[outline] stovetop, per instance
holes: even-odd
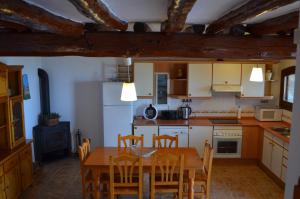
[[[214,124],[240,124],[240,121],[236,119],[211,119],[210,121]]]

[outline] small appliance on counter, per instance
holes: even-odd
[[[158,115],[158,111],[156,107],[151,104],[147,107],[145,107],[143,115],[145,119],[151,120],[155,120],[156,119]]]
[[[163,110],[159,112],[161,113],[160,114],[159,119],[166,120],[175,120],[179,119],[179,115],[177,110]]]
[[[192,111],[191,107],[187,104],[185,106],[179,107],[179,114],[181,119],[187,119],[185,120],[189,119],[190,114],[191,116]]]
[[[282,121],[282,109],[271,107],[267,107],[257,106],[256,109],[255,114],[255,118],[260,121]]]

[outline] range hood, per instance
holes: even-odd
[[[223,84],[225,85],[214,85],[212,86],[212,90],[215,92],[235,92],[240,93],[241,91],[241,85],[229,85]]]

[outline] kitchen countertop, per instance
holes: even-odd
[[[289,143],[289,138],[282,135],[271,129],[272,127],[279,126],[288,127],[292,126],[289,123],[281,121],[277,122],[263,122],[259,121],[254,118],[251,117],[245,118],[240,119],[240,124],[214,124],[209,120],[212,119],[220,119],[222,118],[215,117],[211,118],[203,117],[199,117],[195,118],[191,118],[188,120],[160,120],[162,119],[152,120],[138,119],[134,120],[133,125],[136,126],[258,126],[266,130],[271,133],[285,142]],[[235,119],[237,118],[224,117],[221,119]]]

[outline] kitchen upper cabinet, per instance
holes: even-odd
[[[153,73],[154,68],[153,63],[135,63],[134,66],[134,81],[136,89],[137,95],[139,97],[149,97],[149,98],[153,97],[153,86],[154,80],[153,82],[154,76],[154,71]]]
[[[245,159],[259,159],[259,149],[260,131],[260,127],[243,127],[242,153],[242,158]]]
[[[207,139],[208,141],[212,146],[212,137],[213,127],[211,126],[190,126],[189,129],[189,147],[193,147],[197,149],[198,153],[203,158],[204,144]]]
[[[226,84],[231,85],[240,85],[241,83],[241,64],[231,63],[217,63],[213,64],[213,84],[215,85],[217,84],[222,85]]]
[[[265,95],[265,86],[264,82],[251,82],[250,79],[251,74],[253,67],[259,67],[263,69],[263,78],[265,75],[265,64],[242,64],[242,89],[241,96],[244,97],[264,97]]]
[[[203,63],[199,64],[189,64],[188,67],[188,97],[211,97],[212,95],[211,91],[212,81],[212,64],[210,63]]]
[[[144,147],[152,147],[152,140],[153,134],[159,135],[158,134],[158,126],[134,126],[134,135],[142,135],[143,133],[144,137]]]

